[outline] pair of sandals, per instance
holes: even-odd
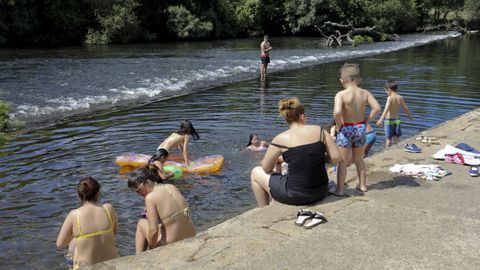
[[[297,212],[297,218],[294,225],[301,226],[306,229],[310,229],[319,225],[327,222],[327,220],[323,213],[318,212],[314,212],[308,209],[302,209]]]
[[[416,137],[416,140],[420,141],[424,143],[436,144],[440,144],[437,138],[433,137],[423,136],[425,135],[420,135]]]

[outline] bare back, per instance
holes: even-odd
[[[403,98],[401,95],[397,94],[393,94],[388,97],[389,107],[389,109],[386,114],[386,118],[398,118],[399,116],[400,106],[401,106],[403,102]]]
[[[372,96],[371,93],[364,89],[357,87],[351,87],[347,89],[342,91],[336,94],[335,101],[335,109],[340,109],[342,118],[344,123],[354,123],[361,122],[365,120],[365,107],[369,102],[369,98]]]
[[[188,135],[181,135],[174,132],[166,139],[160,144],[159,148],[162,148],[168,151],[169,151],[174,148],[179,146],[183,146],[185,142],[186,139],[188,139]]]
[[[162,228],[162,238],[168,243],[175,242],[195,235],[196,233],[195,228],[189,216],[188,217],[189,212],[187,203],[185,199],[179,191],[174,185],[166,184],[159,184],[154,187],[154,191],[148,195],[153,202],[154,202],[157,213],[163,225]]]
[[[116,246],[115,235],[117,228],[117,217],[115,211],[111,205],[105,204],[109,212],[108,214],[103,206],[86,205],[72,211],[69,218],[71,218],[74,225],[73,228],[73,234],[76,239],[76,248],[74,254],[74,262],[80,265],[89,265],[119,257]],[[93,237],[93,233],[99,233]],[[87,237],[82,238],[82,235],[86,235]],[[110,221],[109,214],[113,222]]]

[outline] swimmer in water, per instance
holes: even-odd
[[[246,150],[247,149],[255,152],[266,151],[269,145],[268,142],[264,141],[261,141],[259,136],[256,134],[251,134],[249,140]]]

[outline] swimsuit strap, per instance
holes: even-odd
[[[77,216],[77,225],[79,229],[80,233],[80,235],[74,238],[77,239],[81,239],[90,238],[99,235],[104,234],[109,232],[113,232],[113,221],[110,214],[105,205],[103,205],[104,209],[105,209],[110,221],[111,225],[112,226],[108,229],[91,233],[85,234],[81,228],[80,223],[79,212],[78,208],[76,212]]]
[[[84,233],[81,228],[79,214],[79,209],[76,210],[77,226],[80,232],[80,236],[83,235],[84,235]]]
[[[154,186],[157,188],[162,189],[168,191],[168,193],[171,194],[169,195],[173,197],[173,194],[171,190],[166,186],[161,184],[158,184]]]
[[[103,207],[105,210],[107,214],[110,221],[110,223],[113,230],[113,220],[108,210],[108,209],[104,203]]]
[[[279,148],[291,149],[289,147],[282,145],[271,142],[270,144]]]
[[[189,209],[190,208],[186,207],[184,209],[174,213],[174,214],[171,215],[163,219],[162,218],[162,223],[164,223],[164,224],[168,222],[168,221],[172,219],[176,216],[180,214],[183,214],[185,217],[190,218],[190,214]]]
[[[320,140],[323,144],[324,140],[323,127],[320,127]]]

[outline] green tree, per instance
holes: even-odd
[[[464,5],[465,1],[466,0],[427,0],[425,4],[426,4],[426,7],[430,9],[433,13],[432,17],[433,21],[431,22],[436,23],[441,23],[446,21],[449,14],[461,11]]]
[[[213,24],[208,21],[202,21],[183,6],[169,6],[168,9],[168,16],[167,25],[170,32],[175,36],[180,39],[189,39],[204,38],[209,36],[213,29]]]
[[[381,31],[389,33],[402,32],[410,32],[416,30],[418,14],[415,0],[373,0],[371,4],[371,12],[374,23],[378,28]]]
[[[88,44],[99,44],[122,43],[127,43],[141,38],[141,29],[134,10],[139,6],[138,0],[126,0],[122,1],[118,1],[107,1],[101,2],[102,6],[98,5],[95,9],[95,13],[97,14],[97,19],[100,26],[98,30],[90,28],[86,36],[85,43]],[[107,8],[109,4],[112,4],[111,8]]]
[[[469,27],[476,28],[476,29],[480,28],[480,1],[476,0],[465,0],[464,8],[463,8],[467,25]]]

